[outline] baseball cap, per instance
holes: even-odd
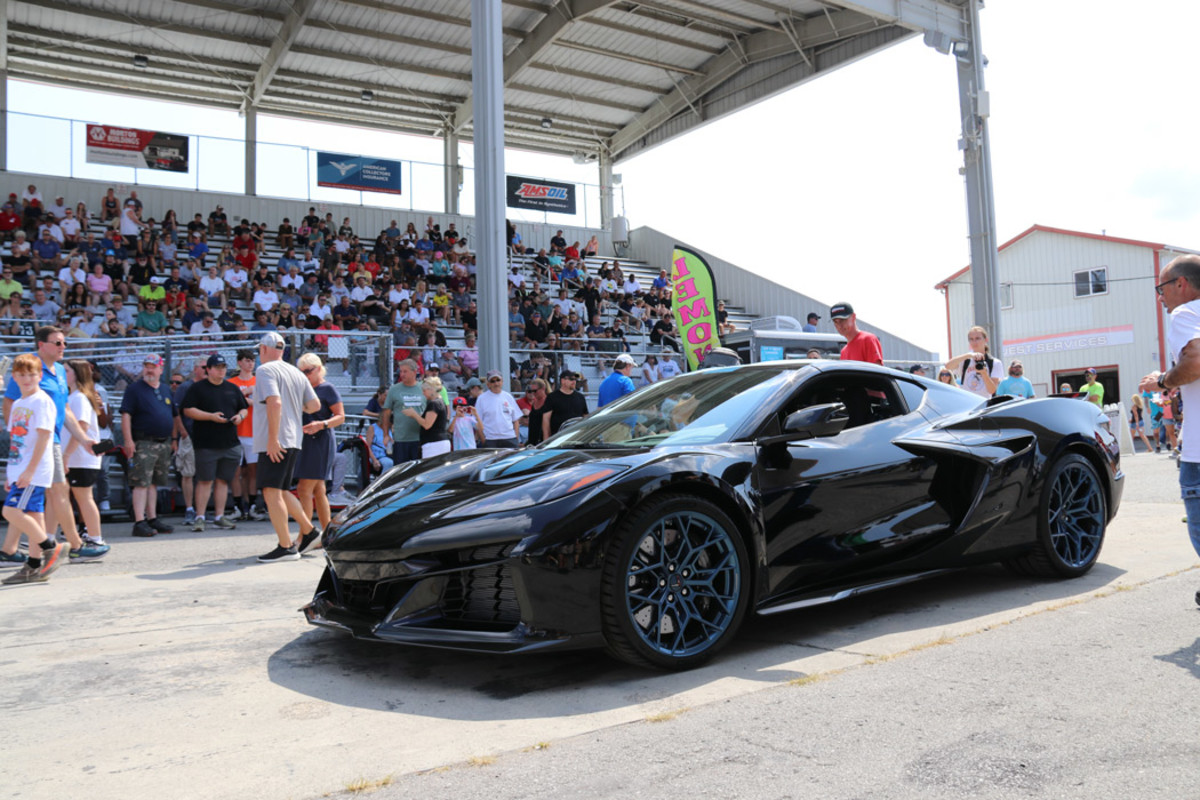
[[[466,383],[466,388],[471,388],[476,387],[483,388],[483,383],[477,378],[472,376]]]
[[[814,319],[818,320],[821,319],[820,315],[814,312],[810,312],[807,316],[807,319],[811,320]]]
[[[633,366],[635,362],[631,355],[627,353],[623,353],[616,357],[614,364],[617,365],[628,365]]]
[[[848,318],[855,313],[853,307],[848,303],[838,303],[830,307],[830,313],[831,319],[844,319]]]
[[[494,378],[492,377],[502,378],[503,376],[501,372],[497,370],[490,370],[485,374],[488,379]]]
[[[163,358],[156,354],[146,354],[143,359],[143,364],[151,364],[157,366],[163,366]]]
[[[219,354],[210,355],[207,361],[207,367],[211,368],[220,366],[222,367],[228,366],[226,360]]]
[[[468,404],[466,398],[460,396],[453,398],[453,406],[465,406]]]
[[[560,379],[569,379],[578,380],[579,377],[577,373],[572,370],[566,369],[568,370],[563,370],[560,374]]]
[[[1094,368],[1088,368],[1085,370],[1085,374],[1097,374],[1097,370]]]
[[[431,362],[426,366],[426,370],[440,370],[439,365],[435,362]]]
[[[280,350],[285,349],[285,342],[282,336],[276,332],[271,331],[264,334],[258,342],[259,346]]]

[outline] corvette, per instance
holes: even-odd
[[[538,447],[512,451],[469,450],[393,467],[336,517],[322,537],[327,566],[304,613],[310,622],[371,640],[481,652],[514,653],[556,648],[600,647],[631,664],[666,669],[690,669],[711,658],[734,637],[747,614],[767,615],[879,590],[955,568],[998,561],[1032,577],[1069,578],[1085,574],[1099,557],[1107,525],[1118,510],[1123,485],[1118,442],[1099,408],[1074,398],[983,399],[960,389],[869,364],[828,361],[786,361],[704,370],[646,387],[565,428]]]

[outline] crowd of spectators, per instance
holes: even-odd
[[[422,231],[413,222],[359,235],[348,216],[338,221],[312,207],[294,223],[286,217],[276,227],[232,217],[218,204],[209,214],[195,213],[186,223],[170,208],[157,219],[149,214],[134,190],[124,200],[109,188],[93,215],[83,201],[68,206],[60,196],[48,204],[33,184],[21,195],[11,194],[0,209],[0,237],[9,243],[0,278],[0,298],[5,304],[0,333],[25,333],[31,324],[59,324],[73,337],[104,339],[191,334],[241,333],[248,339],[269,330],[309,332],[305,345],[325,354],[336,331],[390,331],[396,360],[413,358],[423,372],[431,366],[464,382],[478,375],[476,257],[452,222],[443,228],[429,216]],[[549,379],[562,365],[555,352],[621,353],[631,350],[630,334],[644,334],[656,352],[680,350],[670,314],[671,290],[666,269],[646,287],[617,261],[603,262],[592,274],[585,259],[597,254],[598,239],[568,244],[560,229],[542,250],[525,248],[510,222],[509,238],[513,251],[507,282],[510,346],[533,354],[514,358],[513,375],[523,387],[531,378]],[[462,350],[448,348],[444,327],[461,326],[466,343]],[[723,306],[721,324],[729,328]]]

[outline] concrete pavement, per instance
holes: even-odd
[[[657,740],[703,709],[751,708],[792,681],[836,689],[858,674],[876,676],[884,699],[890,674],[901,688],[901,669],[928,657],[949,658],[1048,619],[1073,619],[1084,630],[1098,618],[1092,610],[1130,601],[1142,615],[1165,603],[1166,593],[1190,613],[1196,575],[1162,579],[1196,564],[1181,519],[1174,462],[1156,455],[1125,458],[1129,486],[1097,568],[1076,581],[1042,583],[1014,578],[998,567],[964,572],[835,605],[750,622],[736,645],[704,669],[670,676],[629,669],[596,653],[520,658],[479,657],[368,644],[307,626],[296,610],[309,599],[321,571],[321,559],[261,566],[252,559],[273,545],[266,523],[240,524],[236,532],[179,533],[144,541],[128,538],[128,524],[108,533],[114,551],[104,563],[65,566],[48,585],[0,590],[0,718],[8,735],[0,772],[0,798],[123,798],[170,794],[192,798],[315,797],[393,776],[412,790],[434,790],[436,784],[408,774],[450,767],[444,775],[480,780],[478,792],[454,789],[468,796],[532,797],[516,785],[491,793],[486,772],[471,773],[464,765],[496,759],[526,771],[543,763],[522,760],[530,747],[540,758],[563,744],[617,736],[636,727],[664,764],[685,763],[676,749]],[[843,771],[894,745],[894,725],[862,729],[852,748],[819,756]],[[981,682],[999,686],[1022,676],[1008,659],[977,657],[963,668],[972,678],[960,683],[965,708]],[[1040,655],[1027,683],[1050,681],[1069,660],[1056,634],[1019,645]],[[838,688],[825,708],[797,712],[798,731],[844,716],[847,691]],[[724,758],[719,741],[706,756],[697,737],[686,752],[700,765]],[[868,721],[880,715],[885,699],[848,707]],[[1100,720],[1112,702],[1097,690],[1084,698]],[[29,769],[42,760],[48,743],[61,756],[55,769]],[[761,746],[802,754],[785,739],[771,745],[763,730]],[[1140,692],[1133,675],[1116,675],[1117,687]],[[968,740],[940,743],[949,760]],[[1119,637],[1106,647],[1119,661],[1123,642]],[[577,796],[606,796],[604,784]],[[671,720],[649,729],[644,721],[659,716]],[[1176,648],[1184,664],[1190,639]],[[652,782],[642,794],[660,796]]]

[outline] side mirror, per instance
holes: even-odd
[[[844,403],[835,402],[806,407],[789,414],[784,423],[783,434],[764,438],[758,443],[764,446],[808,439],[833,436],[841,432],[850,421]]]

